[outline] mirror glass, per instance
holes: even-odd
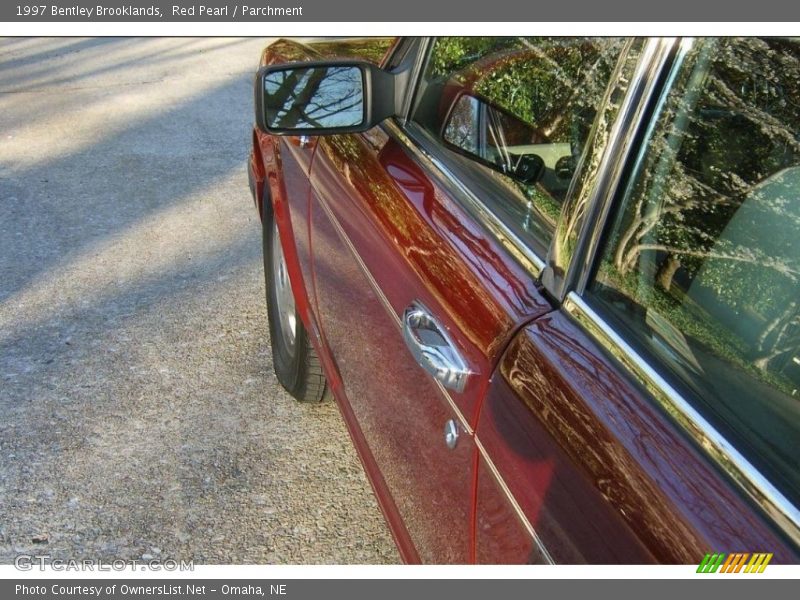
[[[457,99],[450,113],[444,129],[444,140],[456,150],[508,176],[527,184],[536,183],[543,173],[545,165],[543,157],[536,151],[540,149],[538,132],[528,124],[505,111],[477,97],[467,94],[462,94]]]
[[[269,72],[264,78],[264,100],[265,122],[269,128],[285,130],[289,129],[308,130],[355,127],[361,125],[364,120],[364,100],[362,71],[358,66],[341,65],[325,67],[301,67]]]

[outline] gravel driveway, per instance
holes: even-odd
[[[57,558],[141,558],[144,554],[209,563],[397,563],[398,556],[334,403],[302,407],[282,391],[271,371],[260,250],[260,226],[250,198],[244,166],[250,138],[252,74],[265,39],[23,39],[0,40],[0,496],[0,562],[9,563],[19,553],[48,553]]]

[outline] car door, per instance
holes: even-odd
[[[797,41],[746,39],[649,41],[626,95],[596,162],[609,176],[572,195],[562,214],[543,280],[560,308],[531,322],[509,345],[496,370],[476,430],[476,438],[491,460],[478,462],[477,557],[493,560],[506,528],[493,524],[494,499],[480,497],[497,469],[548,553],[558,562],[636,562],[699,563],[707,552],[732,557],[722,567],[739,570],[755,561],[796,562],[798,539],[798,370],[797,269],[798,263],[798,137],[800,114],[791,99],[799,92],[793,65],[800,53]],[[525,562],[525,554],[509,547],[502,557],[507,562]],[[595,146],[605,134],[596,129]]]
[[[456,38],[438,40],[425,49],[408,121],[388,122],[361,135],[321,137],[311,168],[311,236],[316,306],[324,341],[334,358],[341,386],[335,392],[367,467],[375,466],[373,475],[383,507],[402,522],[398,540],[407,559],[429,562],[468,562],[476,559],[475,528],[476,468],[486,454],[473,437],[493,370],[514,333],[526,323],[553,310],[536,281],[559,208],[575,171],[571,163],[580,152],[595,115],[588,109],[594,100],[576,102],[560,88],[561,107],[570,106],[570,126],[546,133],[531,123],[531,115],[513,104],[515,86],[484,90],[484,86],[512,65],[519,84],[534,73],[532,86],[552,84],[553,59],[563,54],[563,45],[524,39]],[[491,521],[513,531],[500,543],[524,554],[527,562],[550,561],[496,469],[480,490],[483,506],[492,505]],[[576,62],[575,78],[602,97],[626,42],[574,42],[566,51]],[[492,133],[491,147],[479,155],[457,145],[462,121],[470,118],[468,97],[484,103],[477,129]],[[432,355],[442,368],[437,377],[420,367]],[[544,148],[552,155],[538,163],[532,156]],[[533,181],[533,169],[550,182],[546,187]],[[594,77],[582,76],[589,66],[596,66]],[[506,156],[493,165],[486,157]]]
[[[472,517],[475,447],[472,437],[478,406],[494,361],[515,328],[531,317],[551,309],[523,268],[463,209],[463,193],[449,181],[393,122],[359,135],[320,138],[312,169],[311,235],[317,308],[324,341],[334,357],[342,385],[336,392],[366,463],[374,462],[386,494],[378,494],[388,513],[401,519],[394,529],[407,531],[408,543],[398,540],[406,559],[430,562],[470,563],[473,554]],[[437,378],[421,368],[425,355],[434,356],[452,375],[462,371],[463,378],[444,376]]]

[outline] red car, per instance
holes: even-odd
[[[339,407],[405,562],[462,563],[699,563],[706,553],[769,555],[771,563],[797,563],[800,519],[800,41],[774,39],[469,38],[397,39],[378,62],[341,56],[341,46],[280,41],[265,49],[255,83],[256,124],[250,161],[250,185],[263,225],[263,246],[274,369],[281,384],[300,401],[318,402],[329,389]],[[374,55],[380,39],[352,45]]]

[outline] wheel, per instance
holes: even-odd
[[[325,393],[326,383],[319,359],[308,338],[307,332],[297,313],[294,295],[292,291],[288,275],[287,267],[276,220],[274,218],[270,199],[266,197],[263,204],[262,235],[267,308],[274,370],[279,382],[293,397],[302,402],[316,403],[321,401]]]

